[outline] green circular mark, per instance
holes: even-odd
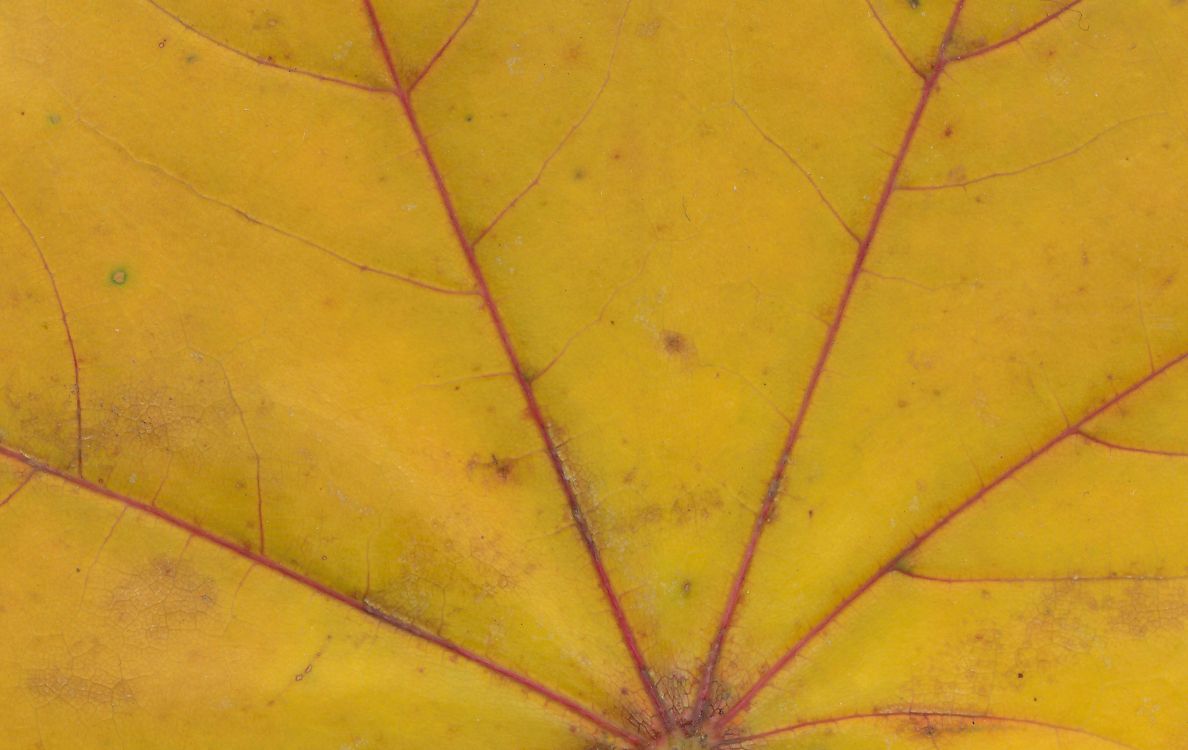
[[[109,280],[113,285],[122,286],[127,282],[128,276],[126,269],[122,268],[117,268],[112,270],[109,276]]]
[[[61,120],[60,116],[56,113],[52,113],[48,115],[48,121],[51,125],[55,125],[59,124]]]

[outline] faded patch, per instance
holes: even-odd
[[[142,637],[149,642],[165,642],[175,630],[189,631],[198,628],[217,602],[217,589],[214,580],[197,572],[192,563],[159,555],[110,591],[105,607],[119,623],[122,630],[137,638]]]

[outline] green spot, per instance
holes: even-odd
[[[61,119],[59,115],[55,113],[50,113],[47,118],[49,123],[52,125],[56,125],[60,123]]]
[[[185,57],[185,62],[188,64],[192,64],[196,62],[199,58],[197,54],[190,54]]]
[[[127,270],[121,267],[111,271],[109,278],[110,283],[117,286],[123,286],[127,282],[128,276]]]

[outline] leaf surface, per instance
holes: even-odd
[[[482,1],[222,4],[199,0],[13,0],[0,7],[0,294],[7,324],[0,329],[0,645],[5,747],[812,748],[1175,748],[1187,746],[1188,504],[1188,307],[1184,305],[1188,6],[1166,0],[859,0],[831,3],[572,2],[531,4]]]

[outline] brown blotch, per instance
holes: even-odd
[[[665,350],[670,354],[677,355],[685,353],[688,348],[688,342],[682,334],[674,331],[664,331],[662,334],[662,339]]]

